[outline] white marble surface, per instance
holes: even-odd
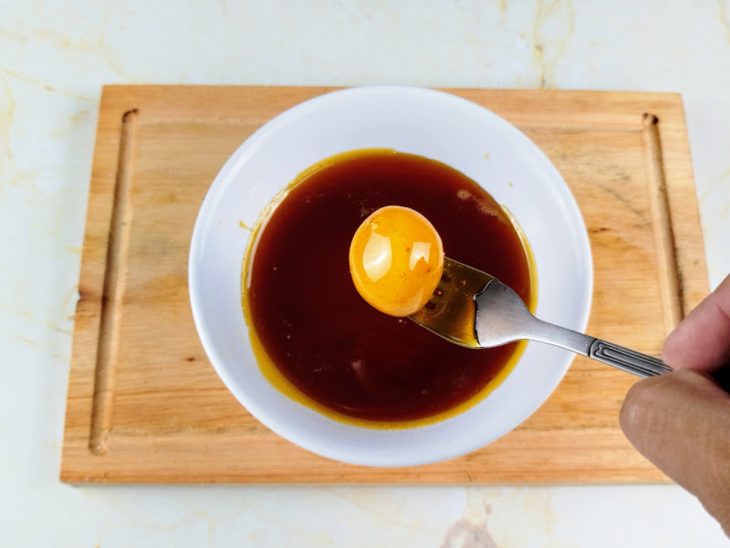
[[[674,486],[558,487],[538,488],[69,487],[58,482],[64,403],[83,228],[100,85],[113,82],[339,84],[399,83],[432,86],[537,87],[681,91],[685,101],[711,281],[714,287],[730,269],[730,49],[730,1],[579,2],[402,0],[398,1],[186,1],[0,0],[0,373],[0,543],[4,546],[321,546],[647,546],[708,547],[728,545],[720,530],[693,498]]]

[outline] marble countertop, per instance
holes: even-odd
[[[727,540],[695,499],[675,486],[513,487],[300,487],[192,486],[71,487],[58,481],[66,387],[83,230],[100,86],[109,83],[321,84],[333,85],[392,84],[448,86],[679,91],[685,102],[711,285],[715,286],[730,270],[730,65],[730,1],[641,2],[499,1],[242,1],[192,2],[3,0],[0,5],[0,369],[4,377],[0,385],[0,524],[3,546],[393,546],[500,547],[726,546]]]

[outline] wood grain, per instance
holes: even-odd
[[[109,86],[104,89],[100,109],[76,318],[61,472],[67,482],[127,482],[488,484],[654,482],[668,480],[631,448],[619,430],[617,416],[624,394],[636,378],[586,359],[577,359],[562,384],[537,413],[512,433],[475,453],[448,462],[414,468],[376,469],[344,465],[311,454],[279,438],[251,417],[225,388],[206,359],[195,332],[188,302],[186,276],[188,246],[197,210],[212,179],[232,151],[259,126],[286,108],[323,92],[328,88],[264,87]],[[490,108],[527,132],[557,166],[576,197],[587,224],[594,260],[594,294],[589,333],[653,354],[659,353],[664,336],[707,292],[705,261],[681,99],[676,94],[459,89],[448,90]],[[525,182],[513,181],[516,192]]]

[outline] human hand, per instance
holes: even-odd
[[[676,371],[637,382],[628,392],[621,411],[620,422],[625,435],[638,450],[677,483],[699,498],[704,506],[721,524],[726,534],[730,535],[730,394],[719,385],[716,379],[721,368],[730,366],[730,276],[683,320],[665,341],[662,358]]]

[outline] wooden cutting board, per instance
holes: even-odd
[[[294,87],[113,86],[104,88],[99,117],[70,373],[61,476],[67,482],[275,483],[484,484],[648,482],[668,480],[633,449],[621,434],[617,420],[621,402],[634,377],[579,357],[558,389],[534,416],[506,437],[472,454],[448,462],[413,468],[377,469],[345,465],[310,454],[273,434],[245,411],[217,378],[199,343],[190,313],[186,280],[188,246],[195,217],[206,190],[224,161],[247,136],[277,113],[329,89]],[[656,355],[666,334],[708,291],[704,254],[681,99],[675,94],[456,89],[449,91],[490,108],[519,127],[537,143],[557,166],[577,199],[588,226],[594,259],[595,285],[589,333]]]

